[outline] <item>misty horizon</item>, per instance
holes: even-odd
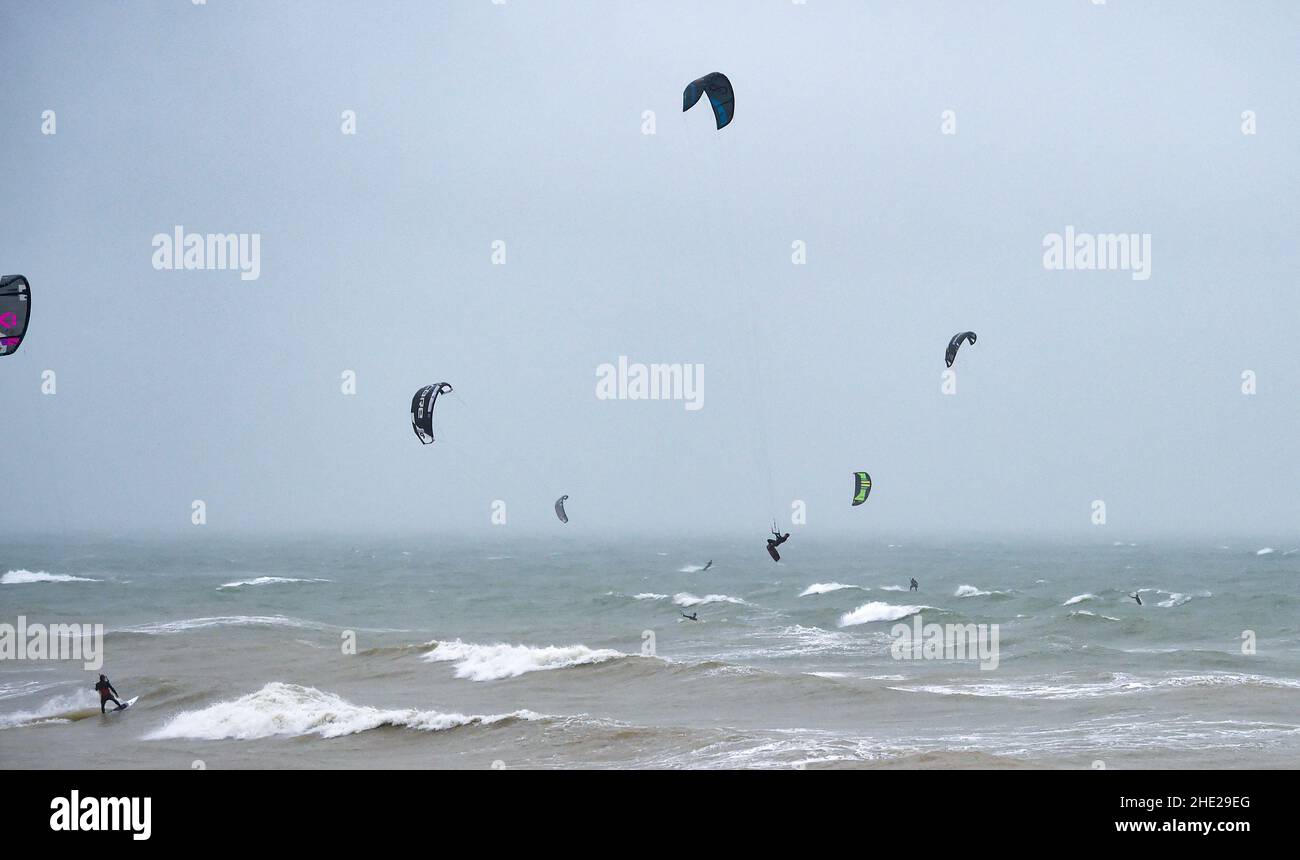
[[[20,536],[556,536],[556,543],[706,535],[761,541],[774,518],[798,540],[1042,540],[1084,544],[1162,540],[1290,549],[1299,515],[1300,399],[1296,392],[1297,246],[1294,5],[1244,17],[1216,4],[871,7],[820,1],[803,5],[530,3],[405,6],[366,16],[305,4],[3,6],[0,29],[33,49],[0,74],[1,185],[13,214],[0,238],[0,272],[30,279],[33,315],[21,349],[0,359],[0,411],[9,452],[0,532]],[[602,399],[600,368],[621,361],[698,367],[701,399]],[[177,233],[257,236],[257,268],[160,266],[155,237]],[[1136,237],[1128,269],[1045,263],[1052,235],[1092,234],[1119,260],[1116,236]],[[706,102],[681,112],[682,87],[713,70],[728,74],[736,93],[734,122],[717,131]],[[409,423],[412,394],[442,380],[456,389],[436,406],[435,443],[421,446]],[[944,347],[962,330],[979,333],[955,361],[956,393],[944,394]],[[850,507],[854,470],[872,474],[870,499]],[[506,525],[492,524],[495,501],[506,502]],[[567,493],[567,526],[551,509]]]

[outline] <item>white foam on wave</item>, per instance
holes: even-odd
[[[1088,610],[1077,610],[1069,613],[1070,617],[1075,617],[1079,616],[1086,617],[1093,617],[1115,622],[1121,621],[1121,619],[1107,615],[1095,613]]]
[[[276,626],[298,628],[318,628],[322,626],[309,621],[279,615],[271,616],[245,616],[241,615],[193,618],[167,622],[155,622],[130,626],[122,628],[120,632],[154,635],[165,635],[206,628],[230,626]]]
[[[10,682],[0,681],[0,700],[30,695],[43,690],[58,686],[57,682],[44,684],[33,680],[19,680]]]
[[[696,596],[687,592],[680,592],[673,596],[673,603],[682,607],[687,607],[717,603],[727,603],[739,605],[749,605],[745,600],[721,594],[709,594],[702,597]]]
[[[336,695],[313,688],[272,681],[257,691],[234,700],[220,702],[198,710],[179,713],[161,727],[145,735],[146,740],[175,739],[223,740],[228,739],[247,740],[272,737],[317,735],[323,738],[336,738],[387,726],[424,731],[443,731],[469,725],[488,725],[510,719],[533,720],[545,718],[541,715],[523,710],[497,715],[468,715],[416,709],[383,709],[351,703]]]
[[[1276,551],[1271,547],[1265,547],[1256,551],[1255,556],[1264,556],[1269,555],[1274,553]]]
[[[705,569],[702,565],[689,564],[678,569],[678,573],[692,573],[701,572]]]
[[[887,585],[885,586],[881,586],[881,590],[887,591],[898,592],[902,592],[910,590],[906,587],[897,585]]]
[[[807,587],[799,596],[802,597],[813,595],[819,595],[847,589],[855,589],[866,590],[859,586],[833,582],[829,583],[815,583]]]
[[[1062,605],[1067,606],[1076,605],[1085,601],[1093,600],[1097,599],[1095,594],[1089,593],[1083,593],[1070,598]]]
[[[863,639],[862,635],[795,624],[779,628],[775,631],[763,630],[750,635],[749,640],[743,648],[733,653],[722,655],[717,658],[728,661],[742,661],[755,658],[778,658],[787,657],[806,658],[816,656],[846,655],[861,656],[868,653],[878,653],[880,649],[877,643]]]
[[[942,695],[963,695],[1020,699],[1048,699],[1055,700],[1086,699],[1180,688],[1219,686],[1257,686],[1288,689],[1300,689],[1300,681],[1240,673],[1203,673],[1155,678],[1142,678],[1117,672],[1106,680],[1094,682],[1062,683],[1054,680],[1041,682],[1031,681],[995,683],[947,684],[904,686],[890,688],[898,691],[931,693]]]
[[[243,580],[222,584],[218,589],[231,589],[249,586],[257,586],[279,584],[302,583],[326,583],[331,581],[326,579],[309,579],[269,576],[261,576],[248,580]]]
[[[918,605],[894,605],[883,602],[875,601],[861,605],[854,610],[842,615],[838,623],[840,627],[861,625],[867,623],[894,621],[934,607]]]
[[[993,592],[982,590],[975,586],[969,585],[960,585],[954,593],[954,597],[961,598],[979,596],[987,596],[992,594]]]
[[[25,710],[6,713],[0,713],[0,730],[25,726],[70,722],[99,714],[99,697],[87,688],[49,698],[33,710]],[[32,689],[25,692],[37,692]]]
[[[422,657],[427,662],[455,662],[455,676],[473,681],[487,681],[515,677],[531,672],[559,669],[602,662],[628,656],[621,652],[610,649],[592,649],[582,645],[536,647],[501,643],[489,645],[481,645],[454,640],[440,643]]]
[[[1196,598],[1207,598],[1212,596],[1212,593],[1208,591],[1204,591],[1190,594],[1175,592],[1164,592],[1169,594],[1168,598],[1159,602],[1157,605],[1163,608],[1174,608],[1185,604]]]
[[[664,594],[645,592],[634,595],[634,599],[639,600],[656,600],[654,601],[668,599],[668,595]]]
[[[43,571],[31,571],[24,569],[7,571],[0,579],[0,584],[12,585],[17,584],[52,583],[81,582],[101,582],[102,580],[63,574],[54,574]]]

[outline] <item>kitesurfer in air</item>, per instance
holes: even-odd
[[[683,613],[681,613],[682,617],[692,621],[698,621],[698,612],[690,614]]]
[[[93,688],[99,693],[101,701],[101,713],[106,713],[106,705],[108,701],[114,702],[116,706],[115,710],[122,710],[125,706],[116,697],[118,694],[105,674],[100,674],[98,681]]]
[[[1133,593],[1129,595],[1136,601],[1139,606],[1143,605],[1139,593]]]
[[[919,585],[915,578],[911,578],[909,591],[918,591]]]
[[[780,556],[776,548],[789,539],[790,533],[782,534],[780,533],[774,522],[772,533],[775,537],[766,540],[767,551],[774,561],[779,562]]]

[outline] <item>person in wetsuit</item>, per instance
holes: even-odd
[[[710,569],[713,562],[712,560],[709,560],[704,568],[702,572],[707,571]]]
[[[1143,605],[1139,593],[1132,593],[1130,596],[1134,599],[1139,606]]]
[[[909,591],[919,591],[919,584],[915,578],[911,578]]]
[[[781,534],[774,524],[772,531],[774,538],[766,540],[767,551],[774,561],[779,562],[780,556],[776,547],[787,541],[790,537],[790,533]]]
[[[116,697],[118,694],[105,674],[100,674],[98,681],[93,688],[99,693],[101,701],[101,713],[106,713],[106,705],[108,701],[113,701],[116,706],[115,710],[122,710],[125,706]]]
[[[689,615],[684,612],[680,614],[685,618],[694,621],[698,621],[698,612],[690,614]]]

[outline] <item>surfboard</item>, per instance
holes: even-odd
[[[124,710],[135,704],[139,700],[140,696],[136,696],[123,703],[123,707],[120,709],[116,709],[112,712],[116,712],[118,710]]]

